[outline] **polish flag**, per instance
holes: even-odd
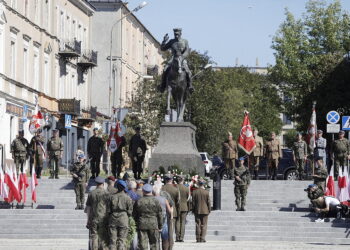
[[[121,131],[120,127],[120,123],[117,121],[118,122],[113,122],[111,126],[110,133],[109,137],[107,141],[107,145],[109,149],[112,153],[116,151],[118,148],[122,140],[120,136],[119,137],[119,132]]]
[[[8,199],[8,189],[5,182],[5,175],[3,171],[2,167],[0,167],[0,197],[2,197],[6,202]]]
[[[7,202],[11,203],[14,199],[18,201],[16,202],[21,202],[21,194],[18,188],[18,183],[17,181],[16,170],[13,174],[12,170],[10,170],[7,168],[5,172],[5,176],[4,181],[7,185],[9,189],[8,200]]]
[[[315,138],[317,126],[316,123],[316,116],[315,103],[313,106],[312,113],[310,121],[310,124],[308,128],[308,132],[307,139],[309,146],[312,151],[313,153],[313,151],[316,146],[316,138]]]
[[[325,196],[331,196],[336,197],[335,189],[334,178],[334,166],[332,166],[331,169],[329,176],[327,177],[326,188]]]
[[[34,169],[33,167],[32,170],[31,177],[31,181],[30,185],[31,184],[32,200],[35,204],[37,200],[36,191],[36,187],[38,184],[38,183]]]
[[[341,202],[349,200],[349,194],[348,185],[349,181],[348,174],[348,168],[349,167],[345,166],[343,171],[341,166],[339,169],[340,174],[338,178],[337,192],[337,197],[339,200]]]
[[[27,176],[25,172],[24,172],[20,174],[19,183],[18,188],[19,186],[19,190],[23,198],[23,203],[27,202],[26,201],[26,190],[28,187],[29,186]]]
[[[41,112],[38,104],[36,104],[34,113],[29,124],[29,130],[31,134],[35,134],[35,133],[37,130],[45,125],[45,121],[43,116]]]
[[[245,114],[241,129],[238,141],[238,146],[248,154],[249,154],[253,151],[256,146],[256,145],[252,130],[250,123],[249,117],[249,113],[250,112],[246,111],[243,113]]]

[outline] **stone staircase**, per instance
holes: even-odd
[[[207,241],[286,241],[343,244],[350,244],[350,222],[343,219],[339,222],[331,218],[329,222],[321,223],[312,222],[317,218],[308,211],[309,202],[303,190],[310,182],[278,181],[253,181],[248,191],[246,212],[235,211],[232,181],[222,181],[222,210],[210,213],[207,237]],[[75,194],[70,180],[63,177],[58,180],[41,179],[37,188],[38,203],[34,205],[34,209],[27,207],[23,209],[0,209],[0,239],[88,239],[88,231],[85,227],[86,221],[86,215],[80,210],[75,210]],[[185,241],[195,241],[195,227],[193,215],[189,214],[187,223]]]

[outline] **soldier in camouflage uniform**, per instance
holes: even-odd
[[[282,154],[280,144],[278,139],[276,139],[276,134],[272,131],[270,140],[266,142],[265,151],[266,156],[268,164],[270,179],[275,180],[276,180],[279,161],[282,156]]]
[[[43,166],[43,159],[45,155],[44,150],[44,139],[42,135],[41,134],[41,129],[38,129],[35,135],[31,140],[30,145],[31,154],[30,165],[30,172],[32,175],[32,168],[35,162],[34,170],[35,169],[36,176],[39,180],[41,177],[41,173]]]
[[[57,129],[53,130],[53,135],[47,144],[47,150],[49,155],[50,171],[50,179],[56,178],[56,179],[60,178],[58,177],[59,171],[59,160],[62,158],[63,154],[63,143],[61,139],[60,137],[59,139],[59,134]]]
[[[304,169],[305,163],[307,156],[307,144],[303,141],[301,132],[296,135],[297,139],[293,144],[292,151],[293,149],[293,157],[296,167],[299,176],[299,180],[303,180],[304,173]]]
[[[84,209],[84,205],[85,199],[84,201],[85,196],[85,192],[87,181],[88,169],[85,162],[85,157],[83,153],[79,152],[78,156],[77,154],[77,159],[78,161],[74,163],[70,172],[73,178],[74,188],[74,189],[76,196],[76,201],[77,205],[75,209],[77,210],[80,209]]]
[[[307,192],[307,195],[311,202],[312,206],[311,210],[313,211],[316,207],[320,207],[320,205],[323,205],[319,203],[318,198],[324,195],[324,190],[315,184],[310,184],[307,189],[303,190]]]
[[[339,139],[334,141],[331,148],[331,155],[333,159],[334,157],[334,179],[337,180],[339,173],[339,166],[343,167],[348,165],[348,161],[350,158],[350,145],[349,141],[345,138],[344,139],[345,132],[341,130],[339,133]]]
[[[256,146],[253,151],[250,155],[250,159],[249,163],[250,165],[250,169],[253,170],[254,175],[254,179],[257,180],[259,179],[258,175],[260,160],[262,156],[263,158],[263,152],[264,148],[263,143],[263,139],[259,136],[258,135],[258,131],[256,128],[253,130],[255,142]]]
[[[148,250],[148,245],[150,245],[150,250],[159,250],[159,241],[160,231],[162,230],[163,222],[162,210],[161,206],[159,202],[156,198],[152,196],[152,186],[149,184],[145,184],[142,189],[143,191],[143,197],[137,200],[134,206],[134,216],[136,223],[138,234],[138,241],[140,250]]]
[[[110,250],[124,250],[128,249],[126,245],[126,242],[129,230],[129,219],[128,217],[132,215],[133,207],[133,203],[130,197],[124,191],[127,185],[125,181],[119,179],[116,184],[118,191],[117,193],[111,194],[110,198],[108,202],[107,210],[109,214],[109,218],[108,219],[109,223],[108,227],[109,229],[110,243]]]
[[[323,158],[322,156],[317,156],[315,160],[316,160],[316,165],[315,174],[312,176],[314,180],[314,184],[315,184],[325,192],[326,190],[326,181],[328,174],[327,169],[324,167]]]
[[[235,177],[234,186],[235,184],[234,190],[236,201],[235,199],[236,207],[236,211],[245,211],[246,199],[247,191],[248,187],[250,184],[250,173],[248,168],[244,166],[244,163],[245,157],[241,157],[240,159],[239,157],[239,167],[234,169],[234,179]]]
[[[94,179],[97,184],[96,189],[92,191],[88,196],[85,212],[87,213],[88,218],[87,227],[89,230],[89,250],[107,250],[109,242],[108,235],[107,227],[108,223],[107,208],[107,204],[110,196],[108,192],[104,189],[104,185],[105,179],[99,176]]]
[[[14,160],[16,167],[16,172],[18,176],[19,170],[22,174],[27,159],[29,155],[29,145],[28,141],[24,138],[24,131],[19,131],[19,133],[17,137],[13,141],[11,145],[11,149],[12,157]]]
[[[238,156],[238,152],[237,143],[234,139],[233,141],[232,133],[229,132],[228,134],[228,138],[222,145],[222,156],[225,164],[226,172],[228,176],[229,180],[233,178],[233,171],[235,167],[235,162]]]

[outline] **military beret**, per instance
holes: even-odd
[[[126,182],[123,180],[119,179],[116,183],[117,186],[120,186],[124,188],[124,190],[127,186]]]
[[[117,179],[113,176],[110,176],[106,178],[109,180],[115,181]]]
[[[345,131],[341,130],[340,129],[339,134],[345,134]]]
[[[151,193],[153,189],[152,185],[148,184],[146,184],[142,187],[142,191],[146,193]]]
[[[248,157],[245,155],[246,156],[239,157],[239,161],[244,160]]]
[[[318,135],[319,134],[324,132],[323,131],[319,129],[320,130],[317,130]]]
[[[95,178],[95,182],[98,184],[103,184],[105,181],[106,180],[102,177],[99,176]]]

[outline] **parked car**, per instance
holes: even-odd
[[[293,154],[292,150],[288,149],[282,149],[282,157],[279,162],[278,170],[277,175],[277,179],[288,180],[296,180],[298,179],[298,175],[293,158]],[[268,179],[269,174],[268,173],[267,162],[267,158],[263,158],[260,163],[259,168],[259,179]],[[220,173],[222,179],[227,179],[226,169],[223,165],[216,170]],[[306,173],[310,173],[310,171],[308,165],[306,163],[305,170]],[[238,161],[237,160],[236,163],[236,167],[238,163]]]
[[[211,161],[209,156],[207,152],[200,152],[201,157],[203,162],[205,166],[205,174],[206,176],[209,175],[210,171],[211,170],[213,165],[212,166],[212,161]]]

